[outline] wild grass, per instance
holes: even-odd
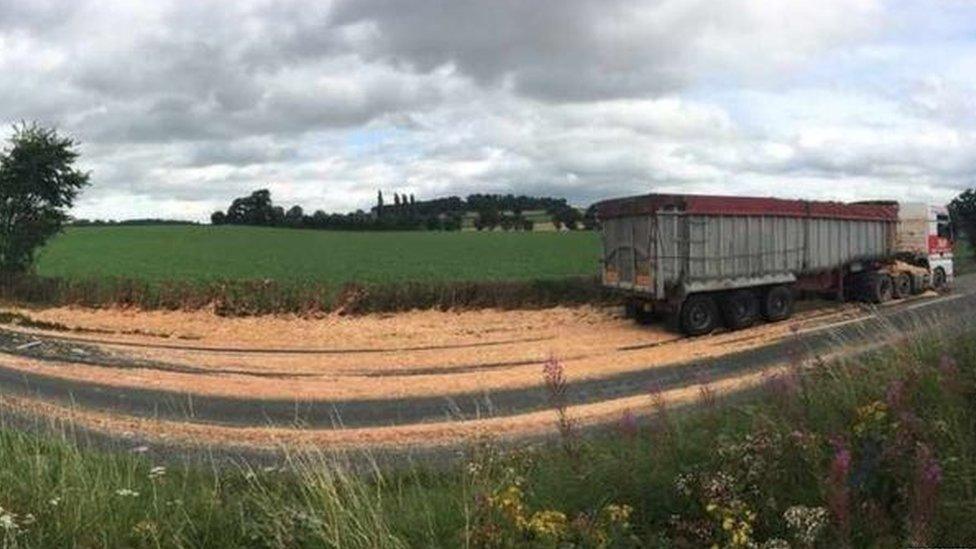
[[[240,316],[284,313],[304,315],[337,312],[345,314],[404,311],[419,309],[455,310],[493,308],[502,309],[530,309],[583,304],[617,304],[620,298],[601,286],[595,277],[575,277],[526,281],[417,281],[367,285],[351,283],[340,286],[312,282],[304,283],[268,280],[236,280],[153,282],[136,279],[63,279],[26,275],[0,280],[0,301],[31,306],[80,306],[94,308],[117,307],[147,310],[213,310],[217,315]]]
[[[572,411],[561,405],[566,373],[554,359],[545,367],[555,426],[564,438],[533,445],[506,446],[486,439],[470,443],[461,462],[438,466],[419,461],[388,469],[377,465],[369,454],[336,455],[316,450],[293,450],[280,467],[201,466],[175,458],[159,463],[140,453],[80,449],[72,436],[25,435],[9,428],[0,431],[0,529],[8,546],[323,547],[595,546],[612,547],[784,547],[971,546],[976,538],[976,364],[976,334],[971,327],[958,334],[944,331],[850,360],[829,363],[796,353],[790,368],[769,377],[753,392],[732,398],[704,389],[698,406],[691,410],[673,408],[660,391],[648,388],[649,421],[637,421],[633,412],[624,412],[617,427],[584,437],[573,424]]]

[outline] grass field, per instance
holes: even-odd
[[[239,279],[273,279],[279,281],[310,281],[335,284],[354,282],[365,284],[413,281],[466,281],[533,280],[595,275],[598,271],[599,235],[588,232],[560,233],[382,232],[362,233],[241,227],[177,226],[128,227],[70,228],[42,251],[38,265],[39,275],[71,279],[113,277],[155,281]]]
[[[506,451],[486,439],[471,445],[463,461],[438,467],[406,459],[395,472],[371,467],[371,456],[350,455],[349,461],[315,451],[294,453],[285,468],[213,467],[193,461],[151,459],[125,448],[116,453],[77,449],[69,428],[66,438],[31,435],[0,427],[0,536],[4,547],[691,547],[770,548],[972,546],[976,541],[976,418],[976,338],[971,330],[954,337],[943,335],[915,341],[875,355],[840,363],[801,362],[799,351],[789,371],[769,378],[754,394],[732,400],[703,389],[695,411],[677,410],[650,393],[654,421],[642,425],[624,413],[616,429],[585,438],[567,416],[560,439]]]

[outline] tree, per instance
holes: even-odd
[[[400,204],[401,204],[400,199],[400,197],[398,193],[394,193],[394,206],[398,208],[399,208]]]
[[[249,196],[235,199],[228,210],[226,218],[228,223],[250,225],[275,225],[275,214],[269,189],[263,189],[252,192]]]
[[[976,191],[973,189],[967,189],[950,202],[949,208],[953,223],[957,229],[962,231],[965,235],[972,247],[976,248]]]
[[[286,212],[284,216],[284,220],[285,224],[291,227],[302,227],[304,220],[304,211],[299,205],[295,205]]]
[[[222,225],[226,223],[226,215],[221,211],[216,211],[211,214],[211,225]]]
[[[36,251],[51,237],[59,232],[68,219],[68,212],[81,189],[89,184],[89,174],[76,169],[74,165],[79,156],[74,139],[59,135],[55,129],[24,123],[13,127],[13,134],[8,140],[9,147],[0,153],[0,272],[7,275],[24,272],[30,268]]]
[[[597,209],[595,205],[591,205],[585,210],[582,221],[583,228],[586,230],[599,230],[601,227],[597,217]]]

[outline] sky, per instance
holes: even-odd
[[[379,190],[415,194],[417,199],[488,192],[562,196],[581,206],[608,197],[651,192],[691,192],[846,200],[875,198],[940,202],[975,184],[976,157],[976,0],[521,0],[155,1],[151,2],[0,0],[0,136],[18,121],[37,121],[75,137],[92,182],[72,211],[79,218],[159,217],[204,220],[235,197],[268,187],[276,203],[330,211],[369,209]]]

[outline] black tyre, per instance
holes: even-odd
[[[729,329],[734,330],[746,328],[754,324],[759,316],[760,303],[758,298],[752,290],[744,289],[728,292],[721,299],[721,311],[725,324]]]
[[[893,295],[893,290],[894,284],[892,279],[889,275],[882,273],[869,273],[865,279],[866,284],[864,296],[866,300],[872,303],[883,303],[891,300]]]
[[[626,318],[636,319],[637,313],[640,303],[635,300],[627,300],[624,305],[624,313]]]
[[[793,314],[794,302],[794,295],[792,289],[787,286],[775,286],[766,291],[762,304],[762,316],[768,321],[774,322],[789,318]]]
[[[632,318],[639,324],[650,324],[655,318],[653,311],[645,308],[645,303],[640,300],[629,300],[625,305],[625,313],[627,318]]]
[[[711,332],[719,325],[719,311],[713,296],[706,294],[693,294],[686,298],[681,308],[680,315],[680,327],[682,332],[691,336],[703,335]]]
[[[912,293],[912,279],[910,274],[906,272],[895,273],[893,277],[892,297],[895,299],[899,299],[909,297]]]
[[[941,267],[938,267],[932,271],[932,286],[935,290],[940,291],[946,289],[947,285],[947,278],[945,270]]]

